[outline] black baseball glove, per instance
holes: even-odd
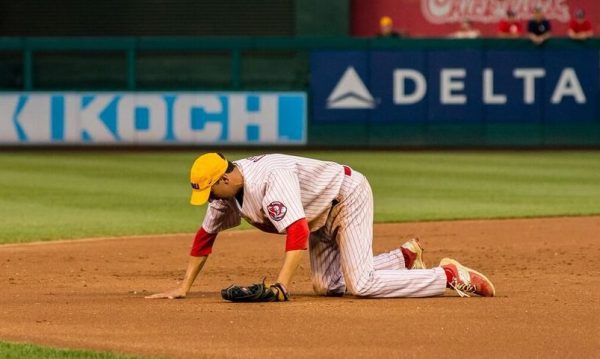
[[[264,302],[287,301],[289,300],[289,295],[284,285],[280,283],[276,283],[272,285],[266,284],[264,278],[262,283],[258,283],[247,286],[240,286],[232,285],[221,290],[222,298],[233,302]]]

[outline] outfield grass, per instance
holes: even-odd
[[[55,349],[35,345],[0,342],[0,358],[5,359],[88,359],[142,359],[142,357],[134,356],[125,356],[109,353],[102,353],[77,350]]]
[[[190,189],[188,182],[189,167],[198,153],[192,152],[0,152],[0,243],[107,236],[184,232],[193,232],[201,222],[205,208],[188,205]],[[332,160],[349,165],[367,175],[373,188],[375,199],[375,220],[380,222],[478,218],[494,218],[600,214],[600,152],[415,152],[298,152],[305,156]],[[232,159],[248,156],[254,153],[225,152]]]

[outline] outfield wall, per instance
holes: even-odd
[[[599,39],[578,42],[554,38],[539,48],[525,40],[369,39],[341,38],[236,38],[220,39],[198,38],[2,38],[0,42],[0,86],[5,90],[0,97],[0,145],[86,145],[90,144],[131,145],[303,145],[328,148],[371,147],[421,148],[426,147],[600,147],[600,110]],[[268,96],[301,98],[292,107]],[[181,103],[187,103],[185,109],[176,111]]]

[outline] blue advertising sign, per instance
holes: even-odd
[[[428,69],[427,83],[430,89],[428,98],[424,100],[428,101],[428,121],[460,121],[477,122],[482,120],[482,83],[481,79],[482,67],[482,58],[480,50],[465,50],[439,51],[432,51],[428,53]]]
[[[301,93],[6,93],[0,96],[0,144],[216,144],[220,145],[237,144],[306,144],[306,95]]]
[[[544,104],[543,110],[547,121],[559,121],[566,119],[573,121],[588,121],[594,118],[594,108],[599,94],[599,51],[590,49],[582,49],[574,52],[565,50],[548,52],[544,58],[544,64],[547,72],[545,81],[551,85],[543,88]]]
[[[539,69],[543,61],[543,52],[535,51],[520,51],[516,57],[514,51],[488,50],[485,54],[484,60],[486,67],[482,76],[485,83],[483,90],[483,101],[487,104],[484,108],[484,119],[488,122],[520,122],[539,123],[542,118],[542,112],[543,106],[534,104],[540,104],[544,101],[539,78],[529,76],[539,74]],[[534,90],[537,86],[538,90],[531,92],[529,86],[533,85]]]
[[[409,51],[403,52],[390,51],[386,52],[374,52],[371,56],[371,61],[377,64],[378,70],[371,73],[368,89],[372,89],[377,98],[377,111],[372,112],[372,120],[380,122],[417,122],[427,117],[427,101],[422,100],[427,98],[426,81],[422,74],[426,73],[426,57],[424,53],[419,51]],[[397,86],[393,87],[396,81]],[[389,92],[388,89],[395,89]]]
[[[543,121],[593,121],[598,117],[595,101],[599,94],[599,56],[596,50],[551,50],[529,51],[491,50],[462,50],[438,50],[406,51],[401,50],[355,51],[320,51],[311,53],[313,119],[317,121],[427,122],[448,123],[501,122],[539,123]]]
[[[345,52],[322,52],[312,56],[311,75],[314,83],[336,85],[334,86],[312,86],[313,104],[316,118],[326,117],[332,120],[340,120],[347,119],[365,121],[369,118],[370,109],[375,107],[374,100],[362,81],[368,80],[369,69],[367,63],[367,53],[359,51],[347,51]],[[346,66],[339,66],[343,62]]]

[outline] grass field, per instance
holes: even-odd
[[[109,353],[101,353],[86,351],[75,350],[57,349],[48,348],[40,346],[25,344],[21,344],[4,342],[0,342],[0,358],[5,359],[141,359],[144,357],[130,356],[125,356]]]
[[[201,222],[205,208],[189,205],[188,170],[197,153],[187,152],[111,152],[107,153],[29,152],[0,153],[0,243],[93,237],[162,233],[193,232]],[[299,152],[304,156],[334,160],[351,166],[367,175],[373,188],[375,199],[375,220],[379,222],[477,218],[492,218],[600,214],[600,152],[487,152],[481,153],[453,152]],[[245,157],[252,153],[225,152],[230,159]]]
[[[0,243],[6,243],[91,237],[163,233],[193,232],[201,222],[204,209],[189,205],[188,170],[198,152],[87,152],[79,153],[57,152],[0,152]],[[304,156],[332,160],[349,165],[367,175],[373,188],[375,199],[375,220],[379,222],[454,219],[581,215],[600,214],[600,152],[390,152],[297,152]],[[125,358],[109,354],[49,349],[35,346],[0,342],[0,358]],[[245,157],[254,153],[225,152],[230,159]]]

